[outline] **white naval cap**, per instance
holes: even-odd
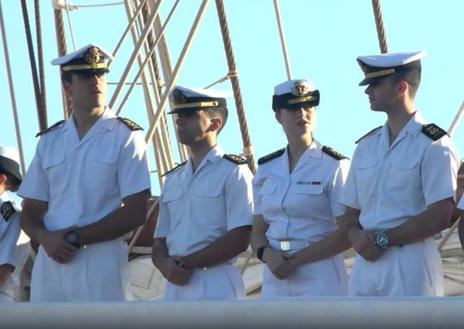
[[[200,110],[204,108],[223,108],[227,110],[227,105],[226,98],[232,95],[230,92],[226,92],[208,89],[196,88],[190,88],[179,86],[175,86],[169,95],[172,109],[168,114],[177,113],[185,111],[191,111]]]
[[[358,56],[357,61],[366,76],[359,84],[360,86],[367,85],[383,77],[399,72],[416,69],[420,69],[421,65],[419,60],[425,56],[426,52],[421,50],[421,51],[395,53],[388,53],[376,55],[362,56]]]
[[[308,80],[302,79],[295,79],[283,82],[275,86],[272,105],[274,112],[282,108],[291,109],[297,109],[303,107],[313,107],[319,105],[320,93],[315,87],[313,83]]]
[[[112,60],[113,58],[112,54],[105,50],[101,47],[94,44],[90,44],[78,50],[63,56],[57,58],[52,61],[52,65],[60,65],[63,72],[70,71],[95,70],[103,70],[106,72],[108,72],[106,60]]]
[[[18,186],[22,180],[22,176],[20,172],[20,159],[19,154],[17,149],[9,146],[0,145],[0,173],[9,174],[15,178],[18,182],[17,183]]]

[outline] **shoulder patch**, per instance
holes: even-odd
[[[65,122],[65,120],[61,120],[55,123],[51,126],[44,130],[36,134],[35,137],[38,137],[56,128],[61,125],[61,124]]]
[[[224,153],[223,158],[232,162],[239,165],[243,164],[247,164],[247,159],[243,157],[237,155],[231,154],[225,154]]]
[[[260,158],[258,161],[258,165],[260,165],[272,160],[281,156],[285,152],[285,148],[283,148],[281,149],[276,151]]]
[[[177,169],[181,167],[187,163],[187,161],[183,162],[177,165],[160,176],[163,177],[167,175],[172,172],[173,172]]]
[[[357,144],[366,137],[373,133],[379,129],[383,127],[382,126],[378,126],[380,127],[377,127],[371,130],[356,141],[355,144]]]
[[[16,213],[16,211],[13,205],[10,201],[7,201],[3,203],[0,208],[0,212],[6,222],[10,219],[10,217]]]
[[[340,153],[332,148],[327,146],[323,146],[322,149],[322,151],[326,154],[339,161],[344,159],[348,159],[349,158],[345,156]]]
[[[423,125],[421,132],[434,141],[438,140],[443,137],[443,136],[448,135],[447,132],[438,126],[432,123],[428,124]]]
[[[130,129],[133,131],[142,130],[144,129],[139,125],[133,121],[127,118],[117,117],[118,120],[124,124]]]

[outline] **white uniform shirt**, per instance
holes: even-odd
[[[187,163],[168,174],[161,193],[159,215],[155,232],[155,238],[165,238],[170,256],[176,255],[183,256],[199,250],[207,246],[220,237],[235,228],[252,224],[252,188],[251,183],[252,175],[246,164],[240,165],[223,158],[223,151],[219,146],[215,146],[206,155],[194,174],[191,159]]]
[[[458,159],[454,145],[448,136],[444,136],[435,141],[421,132],[425,121],[417,111],[399,134],[393,144],[389,147],[389,134],[387,124],[362,139],[355,151],[350,170],[341,199],[342,203],[353,208],[361,210],[359,221],[363,228],[369,230],[393,228],[402,224],[410,218],[426,210],[427,206],[438,201],[455,196]]]
[[[253,180],[254,203],[255,209],[253,214],[262,215],[269,227],[265,235],[269,241],[276,240],[301,240],[311,243],[318,241],[336,229],[336,222],[335,217],[344,214],[344,207],[338,202],[348,170],[349,163],[346,159],[340,161],[323,152],[321,145],[315,140],[301,156],[291,174],[289,174],[289,166],[288,149],[279,157],[260,165]]]
[[[464,194],[463,194],[457,205],[457,209],[458,208],[462,210],[464,210]]]
[[[19,208],[8,200],[3,194],[0,198],[0,265],[8,264],[14,267],[17,267],[16,247],[20,232],[20,227]],[[11,297],[14,295],[12,291],[15,285],[14,278],[11,276],[0,288],[0,294],[5,294]]]
[[[74,121],[72,117],[59,126],[47,132],[41,136],[35,155],[17,194],[23,197],[48,202],[48,210],[43,219],[45,227],[49,230],[55,230],[74,225],[83,226],[91,224],[98,221],[120,207],[123,198],[150,188],[150,179],[147,165],[146,152],[146,145],[142,131],[132,131],[124,123],[120,122],[110,109],[106,108],[103,114],[80,141]]]

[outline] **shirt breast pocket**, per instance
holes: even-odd
[[[218,182],[211,181],[209,184],[200,184],[195,187],[193,191],[193,205],[195,213],[194,216],[201,221],[205,221],[209,223],[220,222],[222,218],[225,223],[226,217],[225,219],[226,214],[225,197],[222,184],[218,184]],[[230,206],[239,206],[237,205],[231,204]]]
[[[87,185],[93,188],[108,188],[114,189],[115,185],[117,182],[117,162],[118,158],[116,152],[109,151],[105,152],[96,152],[90,153],[87,161],[86,162],[86,169],[83,174],[85,177],[85,181]]]
[[[59,189],[62,183],[64,184],[65,178],[67,177],[66,162],[66,154],[64,153],[55,152],[55,153],[46,156],[43,161],[43,168],[47,176],[49,182],[50,188]]]
[[[274,217],[274,215],[278,213],[280,209],[280,205],[281,201],[278,195],[278,187],[277,183],[269,179],[267,179],[262,186],[259,191],[259,197],[261,201],[261,207],[262,213],[267,220],[271,221]]]
[[[294,211],[297,216],[305,217],[309,215],[315,216],[311,214],[321,214],[326,213],[329,206],[327,197],[324,191],[323,185],[297,185],[295,188],[295,196],[289,200],[289,206],[293,207]]]
[[[171,188],[168,190],[164,191],[164,192],[161,197],[161,202],[163,202],[167,207],[170,212],[174,211],[179,209],[180,204],[179,204],[182,194],[182,188]]]
[[[417,193],[418,190],[420,186],[419,159],[398,159],[398,161],[393,162],[390,171],[390,177],[387,182],[388,182],[389,189],[393,192],[402,193]]]
[[[361,202],[366,200],[368,196],[373,194],[377,184],[377,180],[378,172],[379,162],[377,158],[366,158],[361,160],[355,165],[356,179],[356,184],[358,199]]]

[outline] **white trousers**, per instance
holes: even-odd
[[[430,239],[401,247],[394,247],[388,248],[380,258],[374,262],[367,261],[358,255],[355,260],[349,286],[349,296],[388,296],[392,297],[411,296],[443,296],[444,291],[441,258],[434,241]]]
[[[346,296],[348,292],[348,278],[342,255],[338,255],[334,257],[320,261],[300,266],[288,278],[281,280],[276,278],[266,265],[263,272],[263,278],[261,296],[262,299],[273,299],[287,297],[305,297],[328,296]]]
[[[188,283],[183,286],[179,286],[166,281],[164,300],[168,301],[183,300],[232,300],[245,297],[244,286],[240,272],[238,268],[231,264],[223,264],[217,266],[211,267],[204,270],[199,269],[194,271]]]
[[[125,241],[119,239],[90,245],[78,250],[74,258],[69,263],[60,264],[48,257],[44,249],[40,246],[33,268],[31,282],[31,302],[48,302],[71,301],[75,302],[94,301],[122,301],[131,299],[129,270],[128,266],[127,245]]]

